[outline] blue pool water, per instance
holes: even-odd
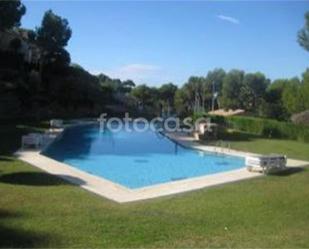
[[[153,131],[139,132],[127,132],[123,130],[119,132],[106,131],[103,133],[99,133],[99,126],[95,125],[72,127],[66,130],[63,135],[48,147],[43,154],[52,158],[70,165],[84,171],[104,178],[127,187],[133,189],[184,179],[212,174],[236,169],[244,167],[244,158],[220,155],[212,153],[207,153],[182,147],[167,138],[161,134]]]

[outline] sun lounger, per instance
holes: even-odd
[[[62,128],[63,126],[63,120],[57,119],[54,119],[50,120],[50,127],[53,128]]]
[[[33,146],[34,147],[37,149],[42,145],[42,138],[41,134],[35,133],[30,133],[30,134],[23,136],[22,137],[22,149]]]
[[[251,157],[253,156],[246,157],[246,166],[248,170],[248,171],[257,172],[262,172],[267,174],[277,172],[286,169],[287,157],[283,155],[269,155],[267,156],[263,156]]]

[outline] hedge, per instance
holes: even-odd
[[[305,142],[309,142],[309,129],[308,127],[287,122],[283,122],[269,119],[250,117],[242,116],[235,116],[231,117],[225,117],[223,122],[222,117],[213,117],[212,119],[214,122],[219,121],[218,123],[223,124],[228,128],[230,128],[241,131],[258,135],[271,138],[281,138],[301,141]]]

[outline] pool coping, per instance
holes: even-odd
[[[165,183],[134,189],[130,189],[102,177],[99,177],[73,167],[50,158],[41,154],[41,151],[25,150],[18,150],[15,154],[19,159],[36,167],[46,172],[59,177],[71,183],[79,186],[98,195],[119,203],[124,203],[144,200],[182,193],[210,187],[257,177],[263,175],[260,173],[249,172],[245,167],[229,171],[191,178]],[[256,154],[227,149],[218,147],[202,145],[195,142],[191,137],[174,133],[165,133],[167,137],[185,147],[195,149],[206,152],[213,152],[228,155],[242,157],[256,155]],[[297,160],[288,159],[287,167],[303,167],[309,165],[309,162]],[[58,134],[61,136],[62,132]]]

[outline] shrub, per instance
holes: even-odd
[[[232,128],[241,131],[258,135],[266,137],[275,138],[283,138],[302,141],[309,142],[309,128],[301,125],[296,125],[291,123],[278,121],[269,119],[258,118],[248,117],[243,117],[236,116],[232,117],[225,118],[229,128]]]
[[[203,113],[199,114],[197,114],[193,115],[193,121],[197,120],[197,118],[202,118],[200,117],[209,118],[211,122],[211,123],[215,123],[221,125],[221,126],[225,126],[226,122],[226,118],[222,116],[212,115],[207,114]]]

